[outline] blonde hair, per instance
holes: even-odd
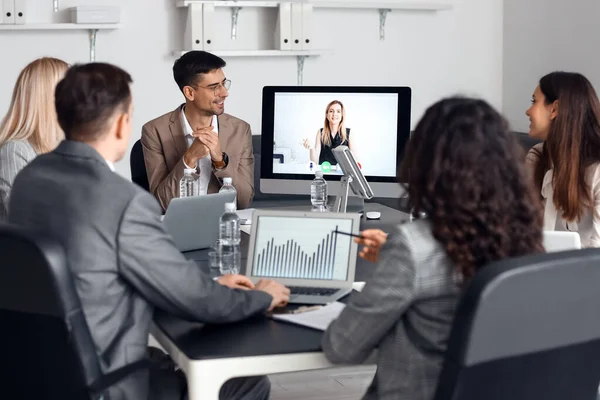
[[[346,130],[344,124],[345,114],[345,110],[344,106],[341,101],[333,100],[327,105],[325,115],[324,126],[321,137],[322,142],[327,146],[331,146],[331,129],[329,121],[327,117],[329,110],[332,106],[336,104],[340,105],[342,113],[342,117],[339,124],[338,130],[338,134],[341,135],[342,143],[347,139]]]
[[[58,123],[54,100],[54,93],[57,83],[62,79],[69,67],[67,63],[59,59],[45,57],[33,61],[22,70],[18,78],[13,91],[11,102],[8,112],[0,124],[0,146],[11,140],[27,140],[38,154],[52,151],[65,136]]]

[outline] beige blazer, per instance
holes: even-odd
[[[149,183],[150,190],[165,211],[172,198],[179,196],[179,183],[184,173],[183,156],[187,149],[187,145],[181,121],[181,106],[174,110],[143,125],[141,140]],[[249,207],[254,195],[253,183],[254,179],[254,158],[252,144],[252,135],[250,125],[242,120],[227,114],[222,114],[218,119],[220,145],[223,152],[227,153],[229,160],[228,166],[221,170],[213,170],[208,189],[208,193],[217,193],[222,185],[222,178],[230,176],[237,191],[237,207],[241,209]]]

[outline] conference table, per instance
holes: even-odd
[[[240,322],[226,324],[212,325],[186,321],[157,310],[152,328],[152,335],[168,353],[185,374],[187,379],[189,400],[216,400],[222,385],[231,378],[328,368],[333,366],[322,353],[321,342],[323,332],[300,326],[274,320],[264,315],[259,315]],[[381,213],[381,220],[368,220],[363,216],[361,220],[361,230],[375,228],[388,231],[396,225],[407,221],[409,217],[407,213],[376,203],[365,203],[364,212],[377,211]],[[305,202],[292,202],[260,202],[252,206],[256,208],[300,210],[309,210]],[[208,250],[185,252],[187,259],[192,259],[208,274],[215,277],[219,275],[218,271],[208,267]],[[374,265],[358,257],[356,268],[355,282],[368,280]],[[245,256],[248,250],[249,236],[243,233],[241,242],[242,268],[245,268]]]

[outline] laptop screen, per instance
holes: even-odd
[[[348,233],[353,232],[353,218],[323,218],[306,216],[300,217],[274,216],[262,215],[257,218],[256,236],[253,254],[252,267],[250,275],[254,277],[344,281],[347,280],[352,241],[352,237],[334,232],[339,231]]]

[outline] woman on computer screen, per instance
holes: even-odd
[[[351,135],[351,129],[345,126],[345,111],[343,103],[338,100],[333,100],[326,106],[325,114],[324,127],[319,129],[315,138],[314,144],[307,138],[303,138],[303,146],[310,151],[310,160],[315,163],[322,165],[325,161],[331,165],[337,165],[337,162],[333,154],[332,150],[340,145],[347,146],[351,150],[356,161],[358,161],[355,149]]]

